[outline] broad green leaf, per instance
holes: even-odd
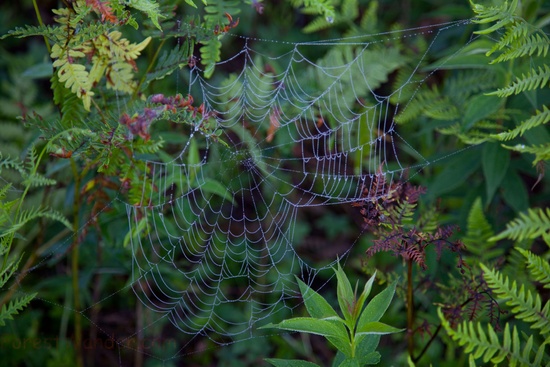
[[[433,199],[438,198],[442,194],[451,191],[464,183],[473,172],[477,170],[481,162],[479,158],[480,151],[476,148],[472,148],[445,161],[445,167],[437,176],[435,180],[428,186],[427,195]]]
[[[357,344],[355,354],[357,358],[361,360],[363,365],[379,364],[381,356],[379,352],[376,351],[380,340],[380,334],[369,334],[365,335],[358,336],[356,340],[362,339]]]
[[[368,323],[379,321],[388,308],[391,301],[395,292],[397,280],[392,283],[385,289],[373,298],[367,305],[361,314],[357,325],[357,329],[360,330],[364,328]]]
[[[376,271],[366,283],[362,293],[361,294],[358,299],[356,304],[355,309],[357,313],[356,317],[362,310],[366,300],[368,297],[372,288],[372,286],[374,282],[376,274]]]
[[[493,196],[500,185],[507,172],[510,161],[510,152],[501,147],[499,143],[486,143],[482,151],[482,166],[485,178],[487,198],[487,203],[491,202]]]
[[[201,191],[207,193],[211,193],[219,196],[229,201],[233,204],[235,204],[234,199],[228,190],[218,181],[210,179],[206,179],[200,186]]]
[[[490,96],[483,94],[473,96],[473,97],[468,100],[463,116],[463,127],[469,128],[481,120],[485,119],[499,110],[503,102],[503,99],[497,96]]]
[[[284,320],[277,324],[269,324],[261,327],[261,329],[268,328],[274,328],[292,331],[312,333],[313,334],[329,337],[339,338],[343,340],[347,340],[348,336],[345,329],[341,328],[329,321],[313,318],[301,317],[299,318],[295,318]]]
[[[316,364],[308,361],[298,360],[275,359],[274,359],[266,359],[264,360],[276,367],[318,367],[320,366]]]
[[[363,325],[356,330],[356,335],[371,334],[387,334],[399,332],[405,329],[398,329],[389,325],[376,321],[373,322],[369,322]]]
[[[351,318],[352,318],[352,312],[355,302],[355,297],[349,280],[342,269],[338,262],[338,267],[335,271],[337,278],[337,295],[340,308],[348,325],[348,327],[352,330],[354,322]]]
[[[338,317],[336,312],[324,298],[312,289],[298,278],[296,277],[297,281],[299,285],[303,300],[307,310],[311,317],[320,319],[324,318],[333,317]]]
[[[524,182],[516,171],[511,166],[501,183],[502,192],[502,196],[505,202],[518,213],[524,211],[526,211],[529,206],[528,192]]]

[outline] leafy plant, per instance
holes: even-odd
[[[288,319],[276,324],[269,324],[261,327],[309,333],[323,336],[339,351],[332,366],[360,366],[379,363],[381,356],[376,350],[381,335],[385,335],[402,331],[379,321],[388,308],[395,292],[396,282],[394,282],[367,303],[367,299],[371,291],[375,278],[376,273],[366,283],[362,292],[358,296],[358,285],[353,289],[349,280],[338,263],[338,268],[334,270],[337,280],[337,295],[342,317],[331,306],[323,297],[297,278],[305,305],[310,317],[304,317]],[[318,366],[314,363],[297,360],[267,359],[268,362],[277,367],[286,366]]]
[[[29,209],[23,208],[28,192],[33,188],[49,185],[54,185],[56,181],[46,177],[38,172],[38,167],[46,149],[38,156],[35,149],[31,147],[26,162],[0,156],[0,173],[7,170],[14,170],[21,176],[23,189],[15,199],[9,200],[8,195],[13,188],[10,182],[0,189],[0,257],[2,261],[0,268],[0,287],[3,288],[16,272],[22,259],[22,254],[13,259],[12,251],[14,242],[17,238],[22,238],[21,234],[26,225],[42,218],[46,218],[60,222],[70,229],[71,225],[62,213],[45,207],[36,207]],[[6,320],[10,319],[30,303],[37,293],[30,293],[20,297],[12,297],[16,290],[16,283],[2,297],[0,301],[0,326],[4,326]],[[16,280],[17,284],[20,280],[20,276]]]
[[[465,352],[470,354],[470,365],[475,365],[474,360],[481,358],[485,364],[490,361],[493,365],[521,366],[541,366],[550,364],[550,355],[547,351],[547,345],[550,341],[550,301],[542,302],[543,297],[536,288],[517,280],[518,275],[514,275],[514,281],[497,269],[481,264],[484,278],[495,297],[508,306],[513,317],[514,324],[523,324],[530,325],[530,331],[520,332],[517,325],[512,326],[512,321],[506,322],[502,338],[498,336],[492,325],[488,324],[485,332],[482,324],[469,321],[465,321],[455,328],[450,325],[440,310],[437,311],[445,329],[451,338],[466,348]],[[532,282],[538,282],[542,288],[550,288],[550,265],[541,256],[523,248],[520,243],[524,238],[542,236],[546,245],[550,248],[550,242],[548,235],[549,217],[545,215],[537,216],[535,210],[530,210],[530,216],[523,215],[518,219],[511,222],[506,230],[491,238],[492,242],[505,238],[517,240],[515,250],[522,255]]]

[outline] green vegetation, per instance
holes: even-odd
[[[272,2],[230,0],[24,1],[0,4],[0,359],[6,366],[139,366],[279,366],[448,365],[550,366],[549,342],[550,234],[550,181],[545,171],[550,155],[550,61],[550,4],[543,1],[447,1],[293,0]],[[294,250],[315,268],[346,254],[331,274],[299,273],[285,251],[266,253],[252,245],[258,232],[269,239],[280,226],[279,216],[233,196],[243,183],[265,178],[257,192],[288,192],[302,167],[289,141],[303,132],[279,129],[278,118],[302,107],[288,103],[287,110],[262,106],[259,95],[272,93],[269,83],[284,71],[284,60],[264,55],[290,55],[288,42],[301,42],[300,55],[312,61],[293,74],[304,96],[330,88],[330,73],[347,64],[341,90],[325,96],[330,113],[313,115],[319,132],[335,128],[347,113],[363,117],[339,130],[327,144],[346,151],[354,146],[337,137],[345,134],[362,145],[374,140],[390,144],[388,131],[358,128],[375,97],[389,96],[387,106],[376,112],[397,122],[391,143],[401,152],[400,161],[371,161],[369,149],[353,149],[346,163],[355,174],[380,166],[361,198],[352,204],[320,205],[283,217],[292,224]],[[216,258],[230,243],[234,260],[261,270],[264,263],[244,262],[248,250],[281,266],[250,281],[239,264],[222,264],[228,281],[220,286],[233,300],[220,306],[219,292],[206,292],[208,304],[173,291],[173,285],[191,292],[199,286],[181,269],[190,269],[196,258],[174,257],[172,249],[184,243],[198,255],[203,234],[188,230],[201,210],[208,207],[222,220],[228,208],[240,207],[238,220],[203,226]],[[245,44],[244,35],[259,51],[245,77],[263,87],[245,98],[269,123],[255,130],[245,123],[222,127],[205,107],[205,98],[189,87],[189,70],[198,65],[206,79],[228,90],[244,88],[234,63],[215,64],[240,51]],[[398,30],[460,20],[465,23],[431,42],[428,31],[400,37]],[[248,287],[272,285],[295,295],[292,300],[265,291],[257,302],[243,305]],[[156,297],[167,305],[173,299],[189,300],[179,314],[156,318],[163,305],[145,302]],[[431,161],[398,182],[389,180],[384,171],[416,166],[418,155]],[[265,219],[265,225],[247,232],[237,227],[252,213]],[[152,160],[167,163],[179,159],[186,169],[156,172]],[[285,304],[259,320],[252,317],[256,305]],[[240,112],[241,101],[214,95],[230,114]],[[188,335],[172,327],[183,314],[195,334]],[[151,293],[148,266],[165,281]],[[265,205],[291,210],[284,195]],[[297,283],[281,281],[278,272],[296,274]],[[170,200],[151,209],[153,198],[162,195]],[[243,330],[235,319],[250,319],[251,330]],[[297,85],[276,82],[277,91]],[[145,240],[160,244],[137,250]],[[201,186],[201,195],[181,196]],[[207,151],[210,166],[199,169]],[[176,229],[186,229],[186,235],[174,236]],[[278,41],[253,44],[259,38]],[[171,258],[171,267],[157,260]],[[215,272],[205,268],[203,279]],[[214,311],[220,318],[207,322]]]

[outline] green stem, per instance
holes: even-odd
[[[412,259],[408,259],[407,262],[407,332],[408,352],[410,357],[413,358],[414,348],[413,330],[414,320],[414,304],[413,281],[412,277],[413,273],[413,264]]]
[[[136,87],[132,96],[132,99],[136,97],[138,92],[141,88],[146,79],[147,74],[151,71],[155,63],[159,56],[161,50],[167,39],[163,39],[157,48],[157,49],[151,61],[148,66],[148,67],[143,76],[140,80],[137,87]]]
[[[40,26],[44,26],[36,0],[33,0],[33,4],[36,15],[38,21]],[[51,54],[51,47],[49,43],[49,41],[45,35],[44,37],[45,45],[46,45],[48,52],[48,54]]]
[[[84,365],[82,350],[82,326],[80,310],[81,309],[79,287],[79,239],[78,232],[79,226],[80,196],[80,181],[81,179],[78,168],[74,159],[70,157],[70,162],[74,177],[75,183],[74,182],[75,189],[73,207],[73,230],[75,234],[72,247],[71,262],[72,285],[73,291],[73,298],[75,314],[74,333],[76,348],[77,367],[83,367]]]

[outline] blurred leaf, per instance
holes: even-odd
[[[311,362],[300,360],[275,359],[265,359],[265,360],[274,366],[279,367],[316,367],[314,366],[320,367],[316,364]]]
[[[510,152],[501,147],[501,145],[497,143],[486,143],[483,148],[482,153],[482,166],[485,178],[486,191],[487,195],[487,203],[490,203],[497,189],[500,185],[508,169],[510,161]]]

